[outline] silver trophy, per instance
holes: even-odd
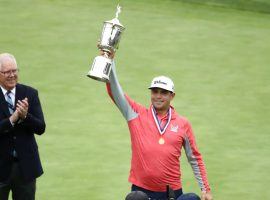
[[[99,41],[98,48],[104,52],[104,55],[95,57],[91,68],[87,75],[89,77],[96,80],[104,82],[108,82],[109,80],[109,76],[111,69],[112,59],[108,58],[110,53],[115,53],[115,52],[118,47],[121,35],[125,28],[121,24],[118,19],[118,16],[121,11],[121,8],[118,4],[115,18],[109,21],[105,21],[103,26],[103,30]]]

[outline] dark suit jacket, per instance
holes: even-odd
[[[23,100],[26,96],[28,99],[29,107],[27,116],[21,123],[16,123],[13,127],[9,120],[10,115],[6,101],[2,91],[0,91],[0,182],[3,182],[7,180],[10,174],[13,161],[12,153],[15,148],[18,155],[19,165],[25,179],[30,181],[40,176],[43,172],[40,159],[39,157],[38,148],[34,135],[35,134],[40,135],[44,133],[45,129],[45,123],[41,106],[38,95],[38,91],[28,86],[20,84],[16,84],[15,106],[18,100]]]

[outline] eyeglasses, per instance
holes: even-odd
[[[20,69],[13,69],[15,70],[1,71],[0,72],[1,73],[5,76],[9,76],[13,74],[13,75],[17,75],[19,70]]]

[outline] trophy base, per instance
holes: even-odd
[[[90,70],[87,75],[88,77],[98,81],[105,82],[109,82],[109,75],[111,70],[112,60],[103,56],[98,56],[96,57],[95,57],[94,61]]]
[[[109,82],[109,80],[104,78],[100,78],[89,74],[87,74],[87,78],[88,77],[101,82],[106,82],[104,83]]]

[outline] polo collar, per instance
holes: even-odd
[[[153,105],[151,105],[151,112],[153,117],[158,130],[161,136],[162,135],[165,133],[165,132],[172,118],[172,108],[170,107],[167,113],[167,121],[164,127],[165,128],[162,128],[158,119],[156,110],[155,109]]]

